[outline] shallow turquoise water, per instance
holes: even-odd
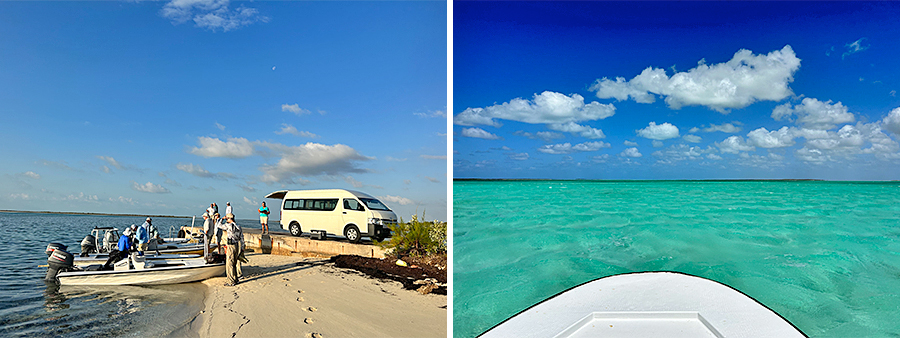
[[[472,337],[528,307],[566,289],[596,278],[627,272],[665,270],[687,273],[719,281],[746,293],[785,317],[810,337],[900,337],[900,229],[900,182],[815,182],[757,181],[735,182],[680,181],[456,181],[453,190],[453,300],[455,337]]]

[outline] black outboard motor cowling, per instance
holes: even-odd
[[[67,246],[63,244],[57,243],[49,243],[47,247],[45,252],[48,256],[48,257],[52,255],[53,251],[58,249],[63,251],[67,250]]]
[[[47,281],[57,281],[57,274],[61,271],[69,271],[74,265],[74,255],[61,249],[55,249],[48,259],[48,270],[45,279]]]

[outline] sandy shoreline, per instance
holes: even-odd
[[[251,253],[246,256],[251,261],[243,267],[244,278],[237,287],[224,287],[225,277],[213,278],[203,282],[207,287],[204,310],[184,327],[172,333],[172,337],[447,337],[447,297],[433,294],[423,295],[411,290],[404,290],[399,282],[372,279],[353,270],[336,268],[325,259]]]

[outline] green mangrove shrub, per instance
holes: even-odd
[[[424,211],[421,219],[416,215],[412,215],[412,220],[409,222],[404,222],[402,218],[397,224],[388,225],[392,232],[392,237],[385,241],[379,242],[378,245],[388,250],[388,254],[396,257],[409,256],[420,257],[432,254],[444,254],[447,250],[447,223],[435,220],[431,222],[424,221]]]

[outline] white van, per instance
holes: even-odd
[[[325,190],[281,190],[269,194],[264,198],[283,199],[280,222],[283,229],[289,230],[292,235],[300,236],[303,231],[309,232],[322,238],[327,234],[344,235],[350,242],[358,243],[363,235],[379,241],[390,236],[390,230],[386,225],[397,222],[397,215],[376,198],[372,196],[361,192],[341,189],[327,189]]]

